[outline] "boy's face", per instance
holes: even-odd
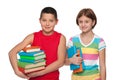
[[[54,30],[55,25],[57,24],[58,20],[57,21],[53,14],[47,13],[43,13],[41,18],[39,19],[43,32],[43,33],[47,34],[51,34]]]

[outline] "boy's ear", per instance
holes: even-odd
[[[39,23],[42,23],[40,21],[40,17],[39,19]]]
[[[57,18],[56,23],[57,25],[59,20]]]

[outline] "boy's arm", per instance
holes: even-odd
[[[105,49],[104,49],[100,51],[99,54],[99,58],[100,70],[100,74],[101,80],[106,80],[106,69],[105,56]]]
[[[19,77],[26,78],[28,76],[26,76],[18,70],[17,59],[17,53],[21,50],[28,45],[32,43],[33,39],[33,34],[31,34],[27,36],[23,41],[18,44],[13,48],[10,50],[9,55],[10,62],[15,73],[15,74],[19,76]]]
[[[65,65],[70,65],[71,63],[69,58],[68,57],[67,52],[66,54]]]
[[[57,70],[62,66],[63,66],[65,61],[66,47],[66,40],[64,36],[62,35],[60,39],[60,42],[58,48],[58,59],[54,62],[48,66],[47,65],[46,69],[41,71],[28,74],[29,77],[34,77],[43,75],[51,72]]]

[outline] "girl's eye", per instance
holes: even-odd
[[[89,23],[89,21],[85,21],[85,23]]]
[[[79,23],[82,23],[82,21],[79,21]]]
[[[47,20],[43,19],[41,20],[45,22]]]

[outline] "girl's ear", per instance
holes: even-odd
[[[92,25],[93,28],[95,24],[95,20],[93,20]]]

